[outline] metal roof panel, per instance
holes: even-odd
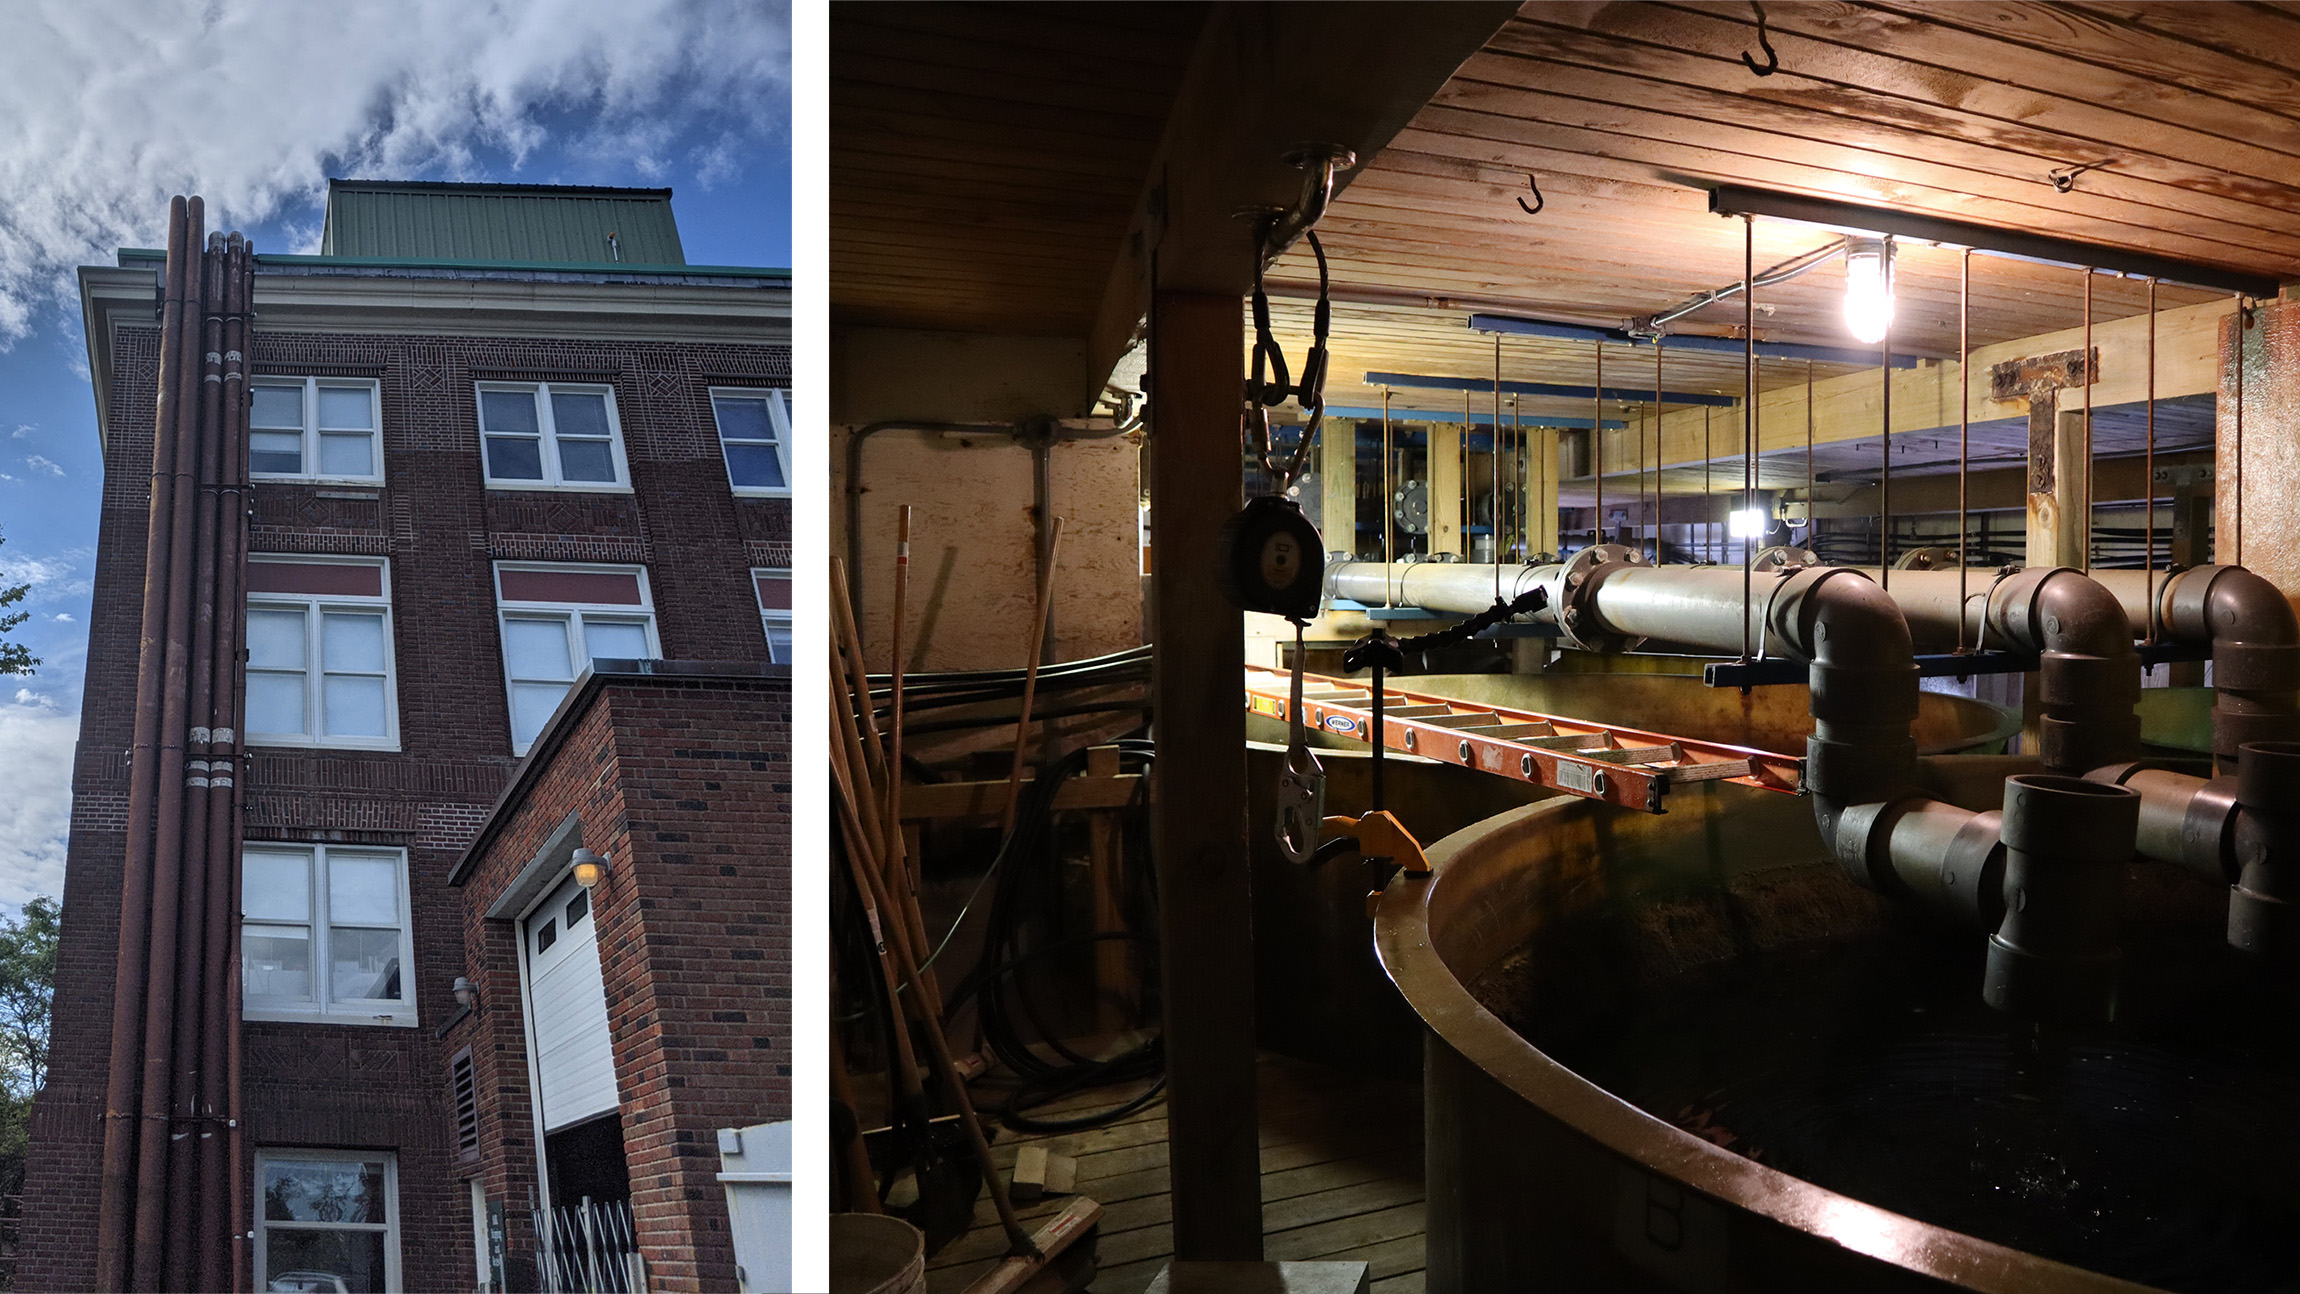
[[[685,259],[671,207],[671,190],[565,186],[465,184],[330,180],[322,242],[322,255],[403,260],[466,260],[560,264],[684,265]]]

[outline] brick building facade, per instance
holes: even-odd
[[[612,860],[594,923],[614,1034],[614,1087],[582,1124],[619,1123],[650,1281],[672,1290],[731,1284],[724,1202],[694,1147],[718,1153],[709,1129],[788,1119],[788,667],[771,664],[787,631],[789,287],[786,273],[684,265],[665,192],[338,184],[331,194],[326,256],[261,256],[255,275],[242,931],[244,1106],[254,1169],[256,1287],[283,1269],[334,1271],[352,1288],[463,1289],[494,1282],[483,1232],[495,1206],[514,1288],[537,1283],[532,1218],[548,1201],[529,1098],[534,1023],[523,1013],[522,916],[473,909],[499,855],[549,811],[506,792],[558,788],[570,744],[611,758],[627,780],[584,789],[582,845]],[[89,1288],[107,1071],[158,352],[152,255],[123,251],[119,265],[80,274],[106,471],[48,1085],[35,1109],[18,1278],[25,1289]],[[602,686],[588,658],[721,662],[720,673]],[[459,1105],[452,1063],[468,1046],[484,1078]],[[477,1011],[459,1014],[458,978],[477,984]],[[708,932],[681,908],[708,900]],[[315,1214],[298,1192],[336,1198]]]

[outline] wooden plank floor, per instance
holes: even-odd
[[[1264,1252],[1272,1260],[1344,1259],[1369,1261],[1376,1294],[1420,1294],[1423,1288],[1422,1102],[1419,1085],[1343,1074],[1314,1064],[1266,1054],[1259,1061]],[[1010,1169],[1019,1146],[1035,1144],[1079,1160],[1077,1190],[1104,1205],[1093,1294],[1139,1294],[1172,1257],[1171,1206],[1164,1103],[1159,1100],[1110,1127],[1037,1137],[1005,1132],[991,1148],[1002,1173]],[[977,1202],[974,1228],[929,1260],[929,1294],[956,1294],[995,1263],[1006,1247],[986,1192]],[[1110,1096],[1098,1093],[1049,1108],[1049,1114],[1112,1105]],[[1021,1207],[1025,1222],[1057,1212],[1063,1201],[1048,1199]]]

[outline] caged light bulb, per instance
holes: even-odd
[[[1847,328],[1857,341],[1867,344],[1879,344],[1886,335],[1893,314],[1893,299],[1887,280],[1887,252],[1881,240],[1856,242],[1846,254],[1846,290],[1844,312]]]

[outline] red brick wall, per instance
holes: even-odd
[[[386,483],[376,491],[262,482],[252,500],[255,551],[388,555],[391,560],[402,754],[258,749],[246,764],[248,838],[388,844],[409,849],[420,1028],[263,1023],[245,1025],[249,1143],[388,1148],[399,1154],[403,1275],[410,1289],[467,1288],[472,1267],[466,1166],[456,1164],[445,1083],[447,1058],[463,1043],[431,1036],[454,1008],[448,985],[471,964],[508,955],[485,930],[468,946],[459,896],[443,882],[513,769],[490,574],[493,559],[628,561],[648,566],[662,648],[670,659],[764,660],[765,643],[747,576],[751,566],[789,564],[788,501],[734,499],[725,480],[706,391],[713,384],[787,385],[789,347],[263,333],[253,347],[259,372],[376,377],[381,382]],[[156,332],[122,331],[112,389],[82,738],[78,751],[50,1080],[35,1109],[19,1273],[22,1288],[85,1288],[92,1279],[96,1181],[121,868],[155,382]],[[483,489],[473,381],[523,372],[545,378],[573,371],[614,383],[634,492],[625,496]],[[510,1082],[524,1102],[524,1062]],[[505,1198],[522,1216],[525,1194]]]
[[[571,813],[583,822],[581,844],[613,860],[594,901],[635,1219],[655,1289],[730,1289],[736,1277],[716,1143],[716,1130],[790,1118],[789,680],[657,678],[609,683],[580,718],[465,881],[465,937],[488,1008],[484,1017],[459,1026],[449,1045],[472,1044],[481,1093],[483,1151],[490,1191],[521,1199],[533,1185],[532,1130],[513,923],[482,916]]]

